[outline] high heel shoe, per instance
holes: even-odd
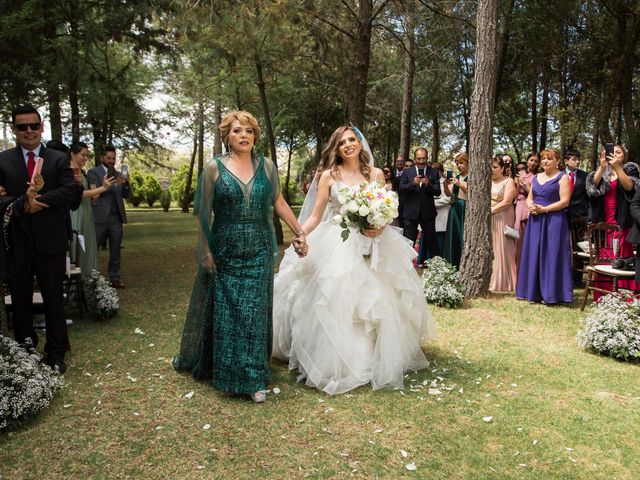
[[[260,390],[251,395],[251,398],[254,403],[264,403],[266,400],[266,392],[262,390]]]

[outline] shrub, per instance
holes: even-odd
[[[110,284],[98,271],[92,270],[89,276],[85,281],[85,292],[88,310],[99,319],[105,319],[113,317],[117,314],[119,307],[119,299],[117,291]]]
[[[172,196],[171,197],[171,192],[168,188],[161,191],[160,202],[164,212],[168,212],[170,208],[171,204]]]
[[[462,305],[464,298],[464,287],[460,279],[458,270],[441,257],[435,257],[428,260],[422,275],[423,286],[425,297],[428,303],[434,305],[449,308],[457,308]]]
[[[189,169],[189,164],[183,164],[178,171],[173,174],[170,187],[172,198],[176,200],[181,206],[182,204],[184,192],[186,186]],[[197,170],[194,168],[191,185],[189,199],[189,203],[192,204],[194,198],[197,181]]]
[[[137,207],[141,204],[144,199],[144,177],[138,172],[132,172],[130,178],[130,195],[128,199],[128,202],[135,207]]]
[[[602,354],[607,354],[614,358],[633,359],[640,359],[640,300],[636,298],[631,300],[625,290],[618,293],[612,293],[600,298],[593,312],[580,322],[584,329],[578,331],[577,340],[580,347],[584,349],[589,349]]]
[[[155,176],[151,174],[145,175],[143,190],[144,194],[144,198],[149,207],[153,207],[154,203],[160,199],[162,188],[159,182]]]
[[[41,362],[41,355],[37,353],[29,353],[16,342],[10,338],[0,335],[0,430],[14,428],[49,405],[56,390],[62,385],[62,381],[57,372]]]

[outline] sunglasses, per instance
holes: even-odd
[[[39,131],[41,128],[41,122],[36,122],[34,123],[16,124],[14,125],[17,130],[21,132],[26,132],[29,128],[33,131]]]

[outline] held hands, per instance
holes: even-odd
[[[49,205],[38,201],[37,198],[39,197],[38,193],[44,186],[44,180],[41,174],[38,173],[33,176],[32,182],[28,182],[28,187],[26,192],[27,200],[25,204],[25,212],[33,214],[38,212],[44,209],[49,207]]]
[[[416,185],[429,185],[429,181],[428,177],[424,176],[417,176],[413,178],[413,184]]]
[[[294,250],[299,257],[301,258],[306,256],[308,252],[308,245],[306,241],[306,236],[303,231],[302,233],[294,238],[293,242]]]
[[[548,210],[544,207],[540,205],[534,203],[528,207],[530,214],[535,216],[541,214],[548,213]]]
[[[202,258],[201,263],[203,267],[204,268],[205,268],[207,272],[212,273],[216,270],[216,267],[215,262],[211,253],[206,253]]]

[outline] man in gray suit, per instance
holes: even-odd
[[[123,199],[130,196],[129,178],[115,171],[116,149],[112,146],[107,146],[101,158],[103,164],[90,170],[87,175],[88,181],[92,189],[101,186],[105,177],[116,177],[115,183],[92,203],[97,244],[102,246],[108,237],[110,253],[109,257],[108,272],[112,287],[125,288],[120,279],[120,252],[123,234],[123,224],[127,222],[125,208]]]

